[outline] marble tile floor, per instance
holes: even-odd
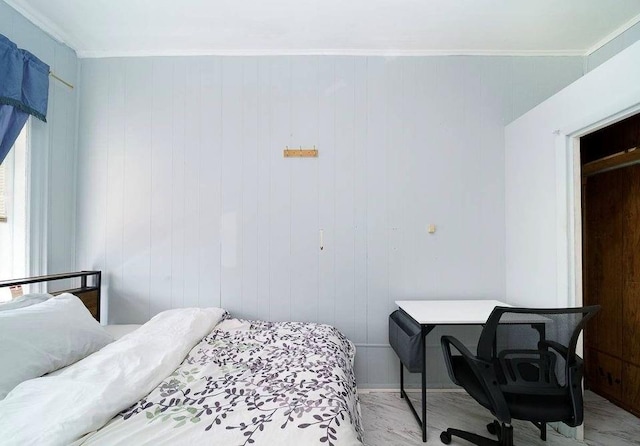
[[[475,402],[465,392],[429,392],[428,397],[428,443],[422,443],[420,429],[405,401],[400,398],[397,392],[386,392],[364,391],[360,393],[362,414],[365,433],[365,445],[370,446],[418,446],[423,445],[430,446],[441,445],[439,437],[441,432],[448,427],[458,428],[489,436],[485,429],[485,425],[492,420],[490,413]],[[520,446],[528,445],[569,446],[617,446],[640,445],[640,419],[622,410],[600,397],[590,392],[585,393],[585,444],[565,437],[548,427],[546,442],[540,440],[537,429],[530,423],[514,420],[515,445]],[[419,393],[411,393],[411,397],[415,407],[419,408]],[[454,438],[452,445],[471,445],[466,441]]]

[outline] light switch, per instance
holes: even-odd
[[[428,229],[428,233],[430,234],[434,234],[436,231],[436,225],[432,224],[429,224]]]

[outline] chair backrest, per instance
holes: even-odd
[[[502,390],[506,393],[558,396],[566,395],[572,400],[574,408],[574,418],[566,421],[571,425],[579,425],[582,421],[582,391],[583,361],[576,353],[577,342],[584,325],[600,309],[599,305],[577,308],[543,309],[496,307],[489,317],[480,337],[476,355],[481,359],[495,363]]]

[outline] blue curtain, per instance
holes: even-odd
[[[49,74],[49,66],[27,51],[20,49],[12,42],[0,33],[0,163],[4,160],[25,124],[30,114],[45,122],[48,102]]]

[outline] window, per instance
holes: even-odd
[[[0,280],[4,280],[23,277],[27,276],[27,263],[28,259],[27,242],[27,232],[28,228],[27,215],[28,191],[27,170],[28,161],[27,125],[20,134],[13,147],[0,166]],[[0,291],[0,302],[12,299],[9,289],[3,287]]]
[[[5,201],[6,203],[6,188],[5,183],[6,185],[5,176],[5,165],[3,162],[0,166],[0,223],[7,221],[6,206]]]

